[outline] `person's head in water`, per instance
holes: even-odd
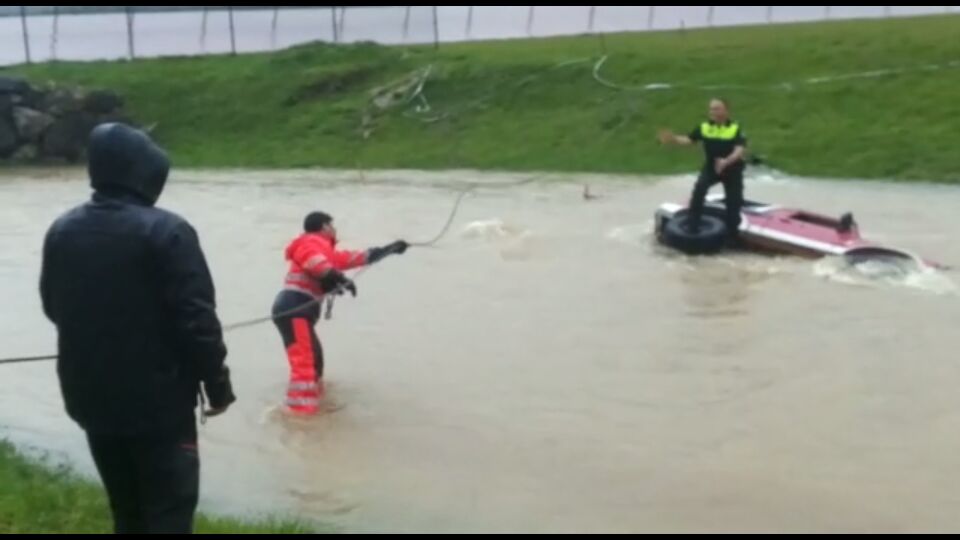
[[[714,98],[709,103],[709,110],[708,114],[711,121],[720,124],[728,122],[730,118],[729,111],[729,104],[724,98]]]
[[[337,232],[334,226],[332,216],[323,212],[316,211],[310,213],[305,217],[303,227],[305,233],[318,234],[325,236],[334,242],[337,236]]]

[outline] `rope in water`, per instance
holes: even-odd
[[[279,313],[226,325],[222,327],[223,333],[238,329],[262,324],[280,318],[294,314],[319,303],[325,298],[329,298],[327,306],[327,314],[325,318],[329,319],[333,298],[338,294],[342,294],[343,290],[339,290],[320,298],[313,299],[295,308]],[[475,187],[471,184],[460,191],[442,229],[430,240],[407,243],[412,247],[431,247],[437,243],[446,236],[455,220],[463,200]],[[0,365],[41,361],[54,360],[59,357],[55,355],[19,357],[0,359]],[[366,265],[353,275],[352,279],[355,280],[371,267]]]
[[[440,232],[430,239],[430,240],[418,242],[410,242],[408,246],[417,247],[431,247],[441,240],[449,231],[459,210],[461,204],[466,195],[472,191],[474,185],[468,185],[467,187],[461,190],[457,197],[446,222]]]
[[[51,360],[55,360],[57,357],[57,355],[48,355],[44,356],[22,357],[16,358],[12,358],[0,360],[0,364],[8,364],[28,362]]]

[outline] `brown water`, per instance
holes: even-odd
[[[269,324],[227,335],[240,402],[224,417],[212,420],[202,431],[204,508],[234,513],[289,512],[338,525],[349,531],[960,531],[960,396],[956,330],[960,309],[952,274],[914,276],[901,282],[876,282],[841,273],[834,264],[743,255],[689,260],[652,245],[649,220],[657,203],[685,198],[690,179],[648,182],[599,177],[508,186],[525,176],[466,173],[345,173],[295,172],[180,173],[176,174],[161,203],[186,215],[199,228],[218,286],[222,319],[231,322],[266,314],[285,270],[281,253],[306,211],[319,207],[335,214],[345,244],[363,247],[402,236],[412,240],[432,237],[443,223],[463,180],[482,182],[465,201],[450,234],[437,246],[385,261],[358,278],[359,298],[339,301],[332,320],[321,324],[333,400],[344,408],[308,421],[294,421],[277,412],[287,377],[279,336]],[[2,356],[42,354],[54,350],[54,333],[41,314],[36,289],[42,233],[55,216],[88,194],[81,172],[32,172],[0,179],[0,329]],[[950,263],[960,263],[955,188],[758,178],[749,183],[749,196],[835,213],[853,209],[866,235]],[[92,469],[79,431],[64,416],[52,364],[4,366],[0,390],[0,424],[13,440],[56,452],[89,473]],[[600,200],[582,200],[582,183],[589,181]]]

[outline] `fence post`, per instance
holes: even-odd
[[[59,27],[59,6],[53,6],[52,28],[51,33],[50,52],[52,61],[57,59]]]
[[[433,21],[434,37],[434,48],[439,50],[439,33],[438,10],[438,6],[432,6]]]
[[[227,6],[228,14],[229,26],[231,49],[231,55],[236,55],[236,49],[235,30],[234,17],[233,6]]]
[[[133,6],[124,6],[126,14],[127,23],[128,53],[130,60],[135,59],[135,49],[134,26],[134,11]]]
[[[648,17],[648,30],[653,28],[654,21],[655,17],[655,6],[649,6]]]
[[[590,6],[588,18],[588,32],[593,32],[595,23],[596,6]]]
[[[473,13],[474,6],[468,6],[467,19],[466,18],[465,38],[471,38],[472,29]]]
[[[30,64],[32,62],[30,49],[28,29],[26,17],[26,6],[20,6],[20,12],[25,58],[26,64]]]
[[[338,28],[336,18],[336,6],[331,6],[331,20],[333,36],[333,42],[336,43],[339,41],[338,36]]]
[[[207,6],[203,6],[201,22],[200,44],[201,52],[206,52],[206,41],[208,21],[209,7]]]
[[[276,49],[276,42],[279,10],[279,7],[275,7],[273,11],[273,15],[271,23],[271,34],[270,41],[272,50]]]
[[[535,6],[529,6],[529,8],[526,28],[526,32],[528,36],[532,36],[532,29],[535,13]]]

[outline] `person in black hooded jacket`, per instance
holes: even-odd
[[[90,449],[108,495],[117,533],[192,533],[199,488],[199,461],[195,412],[202,390],[210,401],[211,415],[222,413],[235,400],[225,359],[227,353],[215,307],[214,285],[195,231],[185,219],[155,207],[169,173],[169,158],[144,132],[121,124],[101,124],[91,132],[88,149],[88,170],[94,193],[90,201],[67,212],[53,223],[44,241],[40,289],[44,312],[58,329],[58,375],[67,413],[87,434]]]

